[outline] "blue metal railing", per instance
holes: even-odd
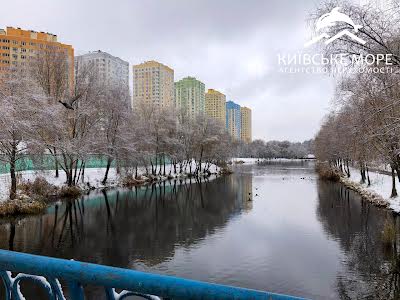
[[[70,299],[75,300],[84,299],[83,285],[92,285],[104,287],[106,299],[111,300],[121,300],[133,295],[139,296],[145,299],[186,299],[200,299],[204,300],[211,299],[254,299],[281,300],[302,299],[300,298],[266,292],[189,280],[170,276],[159,275],[118,268],[75,261],[21,253],[4,250],[0,250],[0,275],[6,288],[6,299],[21,300],[25,299],[20,290],[20,282],[28,280],[40,285],[47,293],[48,299],[57,300],[65,299],[59,279],[67,282]],[[123,291],[118,293],[115,289],[122,289]],[[13,277],[11,273],[19,273]]]

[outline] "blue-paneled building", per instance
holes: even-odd
[[[227,101],[226,104],[226,127],[231,136],[238,140],[242,139],[241,138],[241,109],[240,105],[232,101]]]

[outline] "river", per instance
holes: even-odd
[[[195,182],[168,182],[158,185],[129,189],[116,189],[105,192],[98,191],[74,201],[61,202],[51,207],[43,215],[0,221],[0,248],[23,252],[84,261],[205,281],[270,291],[316,299],[394,299],[399,296],[400,263],[392,248],[384,247],[381,236],[385,220],[394,220],[398,229],[398,220],[388,211],[374,207],[361,200],[359,196],[337,184],[319,181],[314,171],[314,163],[309,161],[276,161],[261,165],[239,165],[234,167],[236,173],[209,181]],[[89,286],[86,290],[88,299],[101,299],[102,290]],[[31,286],[22,287],[28,295],[33,293]]]

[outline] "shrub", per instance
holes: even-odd
[[[52,184],[48,183],[44,177],[39,176],[35,178],[34,182],[29,181],[25,181],[23,182],[19,185],[19,189],[25,194],[31,197],[32,198],[38,198],[43,200],[49,197],[49,196],[53,196],[57,194],[58,190],[58,188]]]
[[[340,173],[338,170],[334,169],[331,167],[326,163],[317,163],[315,168],[320,178],[320,179],[337,182],[340,181]]]
[[[231,169],[227,166],[225,167],[220,169],[220,175],[229,175],[233,173],[232,169]]]
[[[34,201],[27,200],[29,201],[25,200],[16,199],[14,200],[8,200],[2,203],[0,203],[0,216],[27,214],[37,214],[42,212],[47,206],[44,202],[33,200]]]
[[[135,177],[131,174],[127,174],[122,180],[122,185],[126,187],[129,187],[143,184],[147,181],[144,179],[140,176],[137,178],[133,178]]]
[[[65,198],[76,198],[82,195],[82,190],[78,187],[74,186],[68,187],[69,186],[66,186],[62,187],[59,193],[59,196]]]

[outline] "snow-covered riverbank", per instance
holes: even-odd
[[[231,159],[231,163],[238,164],[253,164],[265,162],[286,162],[295,161],[308,160],[312,160],[312,158],[295,159],[287,158],[274,158],[270,159],[260,158],[245,158],[239,157],[241,158],[233,158]]]
[[[100,182],[103,180],[105,172],[105,168],[86,168],[85,173],[83,187],[89,186],[96,189],[108,187],[113,187],[120,186],[122,178],[127,174],[125,173],[117,174],[116,169],[111,168],[108,175],[107,185],[104,185]],[[66,178],[64,171],[60,171],[58,179],[55,176],[55,170],[45,171],[23,171],[18,173],[18,182],[29,181],[33,182],[38,176],[45,178],[47,182],[55,186],[60,187],[65,186]],[[0,202],[8,199],[11,183],[10,174],[0,174]],[[209,171],[214,174],[219,174],[220,168],[215,165],[211,165]],[[172,173],[173,173],[173,165],[166,165],[166,174]],[[138,168],[138,174],[145,175],[145,167]],[[183,174],[173,175],[176,178],[188,176],[184,172]],[[162,180],[167,178],[161,177]]]
[[[256,162],[261,159],[256,158],[232,158],[231,162],[236,164],[241,163],[249,164],[253,164],[258,163]]]
[[[359,170],[355,168],[350,168],[350,178],[344,177],[343,176],[342,180],[347,186],[351,185],[363,196],[367,198],[376,199],[373,201],[384,201],[385,205],[382,204],[381,206],[386,206],[396,212],[400,213],[400,197],[391,198],[392,183],[392,179],[390,175],[382,174],[377,172],[371,171],[369,173],[371,184],[369,187],[367,183],[361,184],[361,175]],[[396,177],[396,185],[400,195],[400,185]]]

